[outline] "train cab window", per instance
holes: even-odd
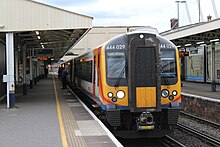
[[[125,78],[125,53],[123,52],[107,52],[107,78],[113,79],[116,78]]]
[[[161,50],[161,77],[164,78],[162,77],[169,78],[175,78],[177,76],[176,69],[177,69],[176,66],[175,54],[175,50],[169,49],[165,49],[167,50]]]

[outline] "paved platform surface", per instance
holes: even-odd
[[[218,99],[220,99],[220,84],[216,85],[216,92],[212,92],[211,88],[211,84],[205,83],[190,82],[182,81],[183,85],[182,88],[182,92],[185,93],[195,95],[211,98]]]
[[[77,99],[69,90],[65,89],[66,90],[61,89],[61,82],[57,79],[55,79],[51,78],[41,80],[33,89],[28,89],[27,95],[17,94],[16,97],[16,108],[10,109],[6,109],[6,104],[0,104],[0,147],[60,147],[64,146],[75,147],[113,147],[117,146],[112,140],[109,135],[91,115],[87,112],[83,106]]]

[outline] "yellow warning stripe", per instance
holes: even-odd
[[[58,117],[60,128],[60,130],[62,142],[63,147],[68,147],[66,136],[64,127],[62,117],[60,105],[58,98],[56,84],[53,76],[53,80],[55,95],[56,101],[57,111]]]

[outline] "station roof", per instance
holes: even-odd
[[[156,29],[149,26],[95,26],[79,41],[76,45],[69,49],[68,53],[75,53],[75,55],[79,55],[80,56],[82,54],[92,50],[93,49],[107,41],[116,36],[119,35],[129,32],[137,30],[158,32]],[[66,62],[73,59],[78,56],[70,56],[66,55],[68,56],[63,56],[61,59],[61,61]]]
[[[58,61],[68,49],[76,44],[76,42],[82,38],[86,34],[88,30],[92,28],[92,17],[68,11],[55,7],[41,3],[30,0],[1,0],[0,11],[0,38],[5,39],[5,33],[9,32],[13,32],[20,42],[22,44],[26,44],[28,49],[53,49],[54,53],[54,59]]]
[[[204,42],[206,44],[210,44],[214,40],[218,40],[220,37],[220,18],[210,21],[193,24],[186,26],[180,27],[175,29],[169,30],[165,32],[160,33],[160,35],[161,35],[172,41],[175,45],[183,47],[185,47],[185,45],[190,44],[193,46],[200,44],[202,42]]]

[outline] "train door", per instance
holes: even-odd
[[[129,100],[129,105],[131,112],[146,111],[146,109],[159,109],[160,101],[160,91],[161,87],[160,76],[159,51],[159,41],[156,37],[156,35],[148,34],[134,34],[128,36],[129,47],[128,50],[128,78]]]
[[[99,88],[98,90],[99,84],[99,79],[98,75],[99,71],[99,64],[100,66],[99,61],[100,63],[99,59],[100,55],[99,57],[99,49],[95,50],[94,49],[93,64],[93,81],[92,79],[93,87],[93,94],[94,98],[98,97],[99,95]]]
[[[97,74],[96,67],[96,56],[93,56],[93,60],[92,69],[92,77],[93,75],[92,79],[92,83],[93,87],[92,85],[93,89],[92,87],[93,96],[95,99],[96,93],[96,84],[97,82],[96,81],[97,77],[96,79]]]

